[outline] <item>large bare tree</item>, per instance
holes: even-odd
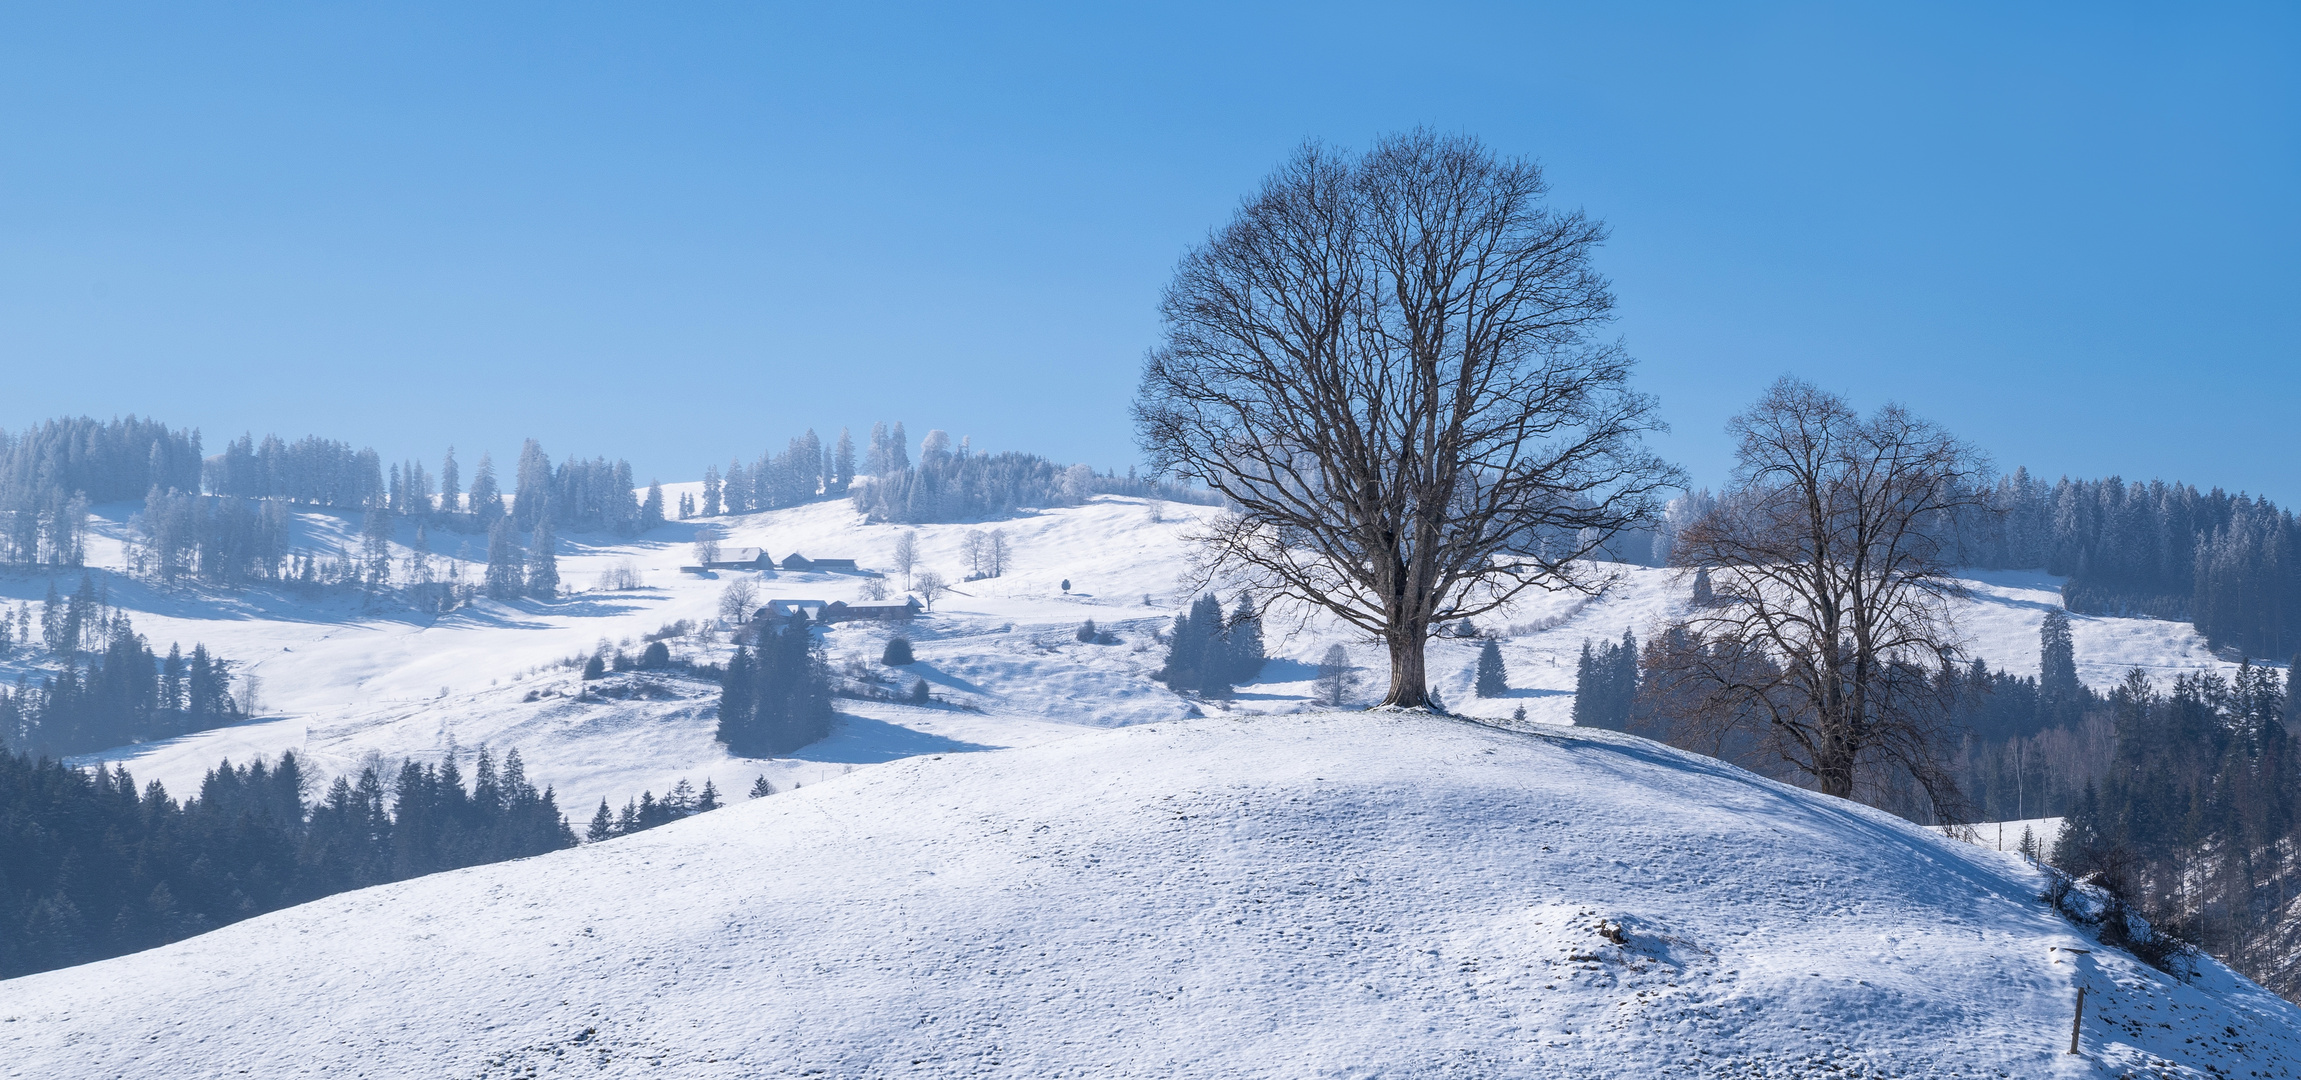
[[[1616,343],[1596,337],[1613,309],[1608,284],[1589,264],[1605,229],[1580,213],[1545,206],[1546,183],[1534,162],[1498,158],[1473,139],[1417,131],[1384,139],[1360,156],[1309,144],[1271,176],[1226,225],[1184,257],[1161,303],[1166,339],[1147,359],[1133,414],[1152,465],[1203,481],[1234,504],[1206,533],[1208,565],[1266,594],[1323,608],[1387,644],[1392,671],[1384,706],[1428,708],[1423,650],[1435,625],[1492,611],[1526,590],[1590,588],[1592,579],[1574,561],[1657,511],[1657,496],[1680,477],[1643,447],[1642,434],[1659,428],[1652,399],[1627,388],[1631,362]]]
[[[1702,738],[1750,747],[1787,764],[1825,793],[1853,798],[1859,774],[1876,766],[1874,783],[1913,779],[1925,787],[1937,813],[1955,816],[1955,791],[1939,766],[1950,716],[1941,671],[1959,652],[1948,604],[1965,592],[1952,567],[1957,515],[1986,505],[1985,460],[1968,445],[1894,404],[1862,417],[1841,398],[1787,377],[1728,425],[1738,444],[1734,484],[1713,510],[1679,535],[1672,562],[1708,571],[1715,599],[1655,643],[1648,673],[1681,730]]]

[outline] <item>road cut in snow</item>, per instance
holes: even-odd
[[[2287,1076],[2301,1069],[2301,1012],[2207,959],[2179,981],[2090,940],[2036,899],[2043,882],[2021,860],[1630,736],[1565,729],[1514,731],[1416,714],[1229,715],[1093,730],[1004,751],[915,756],[602,844],[338,895],[149,952],[0,983],[0,1077],[604,1077],[961,1076],[1482,1077]],[[2064,1056],[2078,988],[2087,989],[2081,1056]]]

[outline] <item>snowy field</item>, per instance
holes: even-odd
[[[1013,553],[1008,575],[961,585],[910,628],[920,661],[897,678],[925,678],[943,704],[926,708],[845,701],[836,734],[791,759],[733,759],[713,741],[715,688],[692,680],[656,677],[648,698],[578,701],[576,672],[559,664],[607,640],[636,653],[645,635],[677,620],[712,621],[723,589],[737,575],[754,578],[760,599],[858,600],[865,578],[823,574],[680,573],[699,524],[721,528],[725,546],[763,546],[779,560],[794,551],[887,569],[901,526],[863,524],[846,501],[664,526],[634,540],[576,534],[560,538],[560,574],[578,593],[556,601],[484,602],[440,618],[366,605],[354,594],[309,601],[284,592],[162,588],[123,576],[127,506],[101,507],[90,554],[96,580],[154,644],[204,642],[261,680],[264,718],[222,730],[93,754],[185,795],[217,761],[295,750],[324,775],[355,769],[369,756],[438,758],[452,748],[520,749],[530,777],[555,786],[572,817],[686,780],[740,793],[762,774],[781,788],[920,753],[1030,745],[1077,730],[1180,718],[1196,711],[1293,712],[1306,708],[1317,656],[1341,642],[1362,667],[1359,694],[1370,701],[1383,690],[1383,652],[1325,619],[1274,611],[1266,631],[1274,661],[1231,702],[1200,706],[1152,680],[1164,654],[1153,637],[1189,599],[1187,535],[1204,507],[1105,496],[1091,504],[975,524],[916,527],[923,568],[963,578],[962,541],[969,530],[1003,529]],[[1442,638],[1431,646],[1432,687],[1454,711],[1497,719],[1523,706],[1532,722],[1566,724],[1581,643],[1649,632],[1683,612],[1688,588],[1673,572],[1621,566],[1604,596],[1536,595],[1481,626],[1512,632],[1501,644],[1514,689],[1510,698],[1478,700],[1470,692],[1477,646]],[[1996,667],[2035,673],[2039,621],[2058,601],[2059,580],[2036,574],[1980,572],[1957,620],[1973,651]],[[2105,690],[2137,665],[2159,678],[2204,667],[2226,668],[2185,623],[2074,616],[2080,677]],[[294,548],[333,553],[357,545],[357,519],[309,512],[295,519]],[[890,629],[846,624],[827,634],[834,662],[876,663]],[[38,604],[48,577],[0,576],[0,600]],[[602,573],[628,563],[645,585],[630,591],[596,591]],[[443,558],[485,546],[480,538],[440,532],[429,543]],[[1080,645],[1072,632],[1087,618],[1121,638],[1119,645]],[[677,654],[712,661],[729,652],[723,634],[714,645],[674,640]],[[68,595],[78,575],[61,575],[54,584]]]
[[[1042,1077],[1898,1077],[2291,1076],[2301,1069],[2301,1012],[2206,959],[2185,983],[2093,944],[2036,899],[2042,880],[2020,860],[1628,736],[1572,729],[1506,730],[1416,714],[1217,716],[1086,731],[1010,751],[919,756],[598,845],[338,895],[141,954],[0,983],[0,1077]],[[2063,1056],[2078,987],[2088,990],[2082,1056]]]

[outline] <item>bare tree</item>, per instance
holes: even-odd
[[[739,624],[750,618],[756,601],[756,586],[749,578],[739,576],[729,582],[722,591],[719,607],[720,615],[732,624]]]
[[[1693,613],[1651,665],[1672,683],[1674,720],[1775,758],[1828,794],[1852,798],[1858,783],[1898,783],[1903,773],[1921,783],[1939,815],[1955,816],[1956,792],[1941,764],[1950,709],[1940,672],[1958,653],[1948,603],[1964,594],[1952,570],[1955,516],[1985,503],[1987,462],[1968,445],[1894,404],[1863,418],[1841,398],[1787,377],[1728,425],[1738,444],[1734,485],[1716,507],[1680,534],[1673,561],[1709,571],[1715,599]]]
[[[1317,666],[1312,699],[1314,704],[1330,707],[1341,707],[1355,688],[1356,678],[1345,646],[1333,644],[1326,650]]]
[[[925,607],[932,609],[938,599],[949,591],[949,586],[939,572],[930,569],[921,571],[915,577],[916,590],[920,595]]]
[[[1473,139],[1418,131],[1385,139],[1362,156],[1307,145],[1267,180],[1230,223],[1185,257],[1161,302],[1166,341],[1148,357],[1133,414],[1152,468],[1204,481],[1236,508],[1203,529],[1206,574],[1230,573],[1260,593],[1322,608],[1387,643],[1391,670],[1384,706],[1428,707],[1423,651],[1435,625],[1492,611],[1529,589],[1588,589],[1595,583],[1576,559],[1658,512],[1658,495],[1680,476],[1642,447],[1641,434],[1660,429],[1652,399],[1627,388],[1631,359],[1596,333],[1610,317],[1612,295],[1588,258],[1605,233],[1600,223],[1543,205],[1547,185],[1535,163],[1498,159]]]
[[[911,575],[918,561],[915,530],[906,530],[897,536],[892,555],[892,562],[895,568],[905,576],[906,588],[911,587]]]
[[[995,528],[986,536],[984,544],[984,559],[989,577],[1002,577],[1009,566],[1010,550],[1004,531]]]
[[[969,530],[962,536],[962,553],[967,562],[970,576],[988,576],[984,568],[986,559],[986,538],[983,533],[977,530]]]
[[[694,535],[693,551],[699,565],[708,565],[718,561],[720,533],[715,529],[707,527],[696,530]]]

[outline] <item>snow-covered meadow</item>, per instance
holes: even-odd
[[[2185,982],[2090,942],[2038,900],[2041,876],[2018,859],[1629,736],[1567,728],[1504,730],[1456,719],[1365,712],[1211,716],[1073,733],[1009,751],[917,756],[602,844],[337,895],[144,953],[0,983],[0,1077],[1079,1076],[1492,1077],[2285,1076],[2301,1069],[2301,1011],[2204,959]],[[2078,987],[2088,992],[2082,1056],[2064,1056]]]
[[[296,751],[324,774],[350,770],[370,756],[436,758],[452,748],[520,749],[531,777],[556,786],[569,812],[667,789],[680,778],[738,793],[762,774],[780,788],[923,752],[1027,745],[1076,731],[1182,717],[1197,711],[1292,712],[1307,707],[1317,656],[1341,642],[1361,667],[1361,694],[1380,694],[1382,653],[1325,618],[1278,610],[1267,620],[1272,663],[1229,703],[1187,701],[1152,679],[1164,656],[1154,637],[1191,596],[1188,533],[1206,507],[1105,496],[1087,504],[983,523],[915,526],[922,566],[955,581],[965,575],[961,546],[968,531],[1003,530],[1013,556],[1007,575],[960,585],[908,628],[921,662],[891,677],[927,680],[939,702],[927,708],[846,700],[834,736],[787,759],[735,759],[713,741],[715,689],[699,681],[650,676],[655,696],[578,701],[576,672],[562,663],[607,641],[636,652],[644,637],[680,620],[703,624],[716,619],[722,592],[737,575],[753,578],[759,599],[858,600],[868,578],[831,574],[682,573],[698,526],[722,530],[724,545],[858,559],[864,567],[889,568],[897,536],[914,527],[864,523],[845,501],[664,526],[632,540],[577,534],[560,538],[560,574],[577,592],[558,601],[486,602],[436,618],[338,593],[315,601],[272,589],[218,592],[195,585],[163,588],[124,576],[127,507],[104,507],[90,557],[98,582],[154,643],[202,641],[262,681],[263,718],[233,727],[94,754],[184,794],[219,760]],[[1524,707],[1530,722],[1567,723],[1581,643],[1650,631],[1683,612],[1688,587],[1672,572],[1620,565],[1603,595],[1535,594],[1482,626],[1500,632],[1514,692],[1502,699],[1471,695],[1476,645],[1442,638],[1432,644],[1432,687],[1454,711],[1498,719]],[[2033,674],[2042,614],[2058,604],[2058,580],[2037,574],[1978,572],[1957,621],[1973,652],[1995,666]],[[2076,616],[2073,621],[2081,677],[2104,690],[2137,665],[2159,677],[2207,666],[2225,667],[2185,623]],[[322,512],[297,516],[295,546],[328,552],[357,545],[357,522]],[[834,662],[875,666],[890,628],[843,623],[826,637]],[[0,577],[0,601],[37,603],[50,579],[22,574]],[[730,649],[722,634],[710,643],[673,638],[677,653],[712,661]],[[599,577],[623,565],[638,570],[643,588],[601,592]],[[1118,645],[1079,644],[1073,631],[1087,618],[1118,635]],[[440,532],[429,543],[445,559],[475,539]]]

